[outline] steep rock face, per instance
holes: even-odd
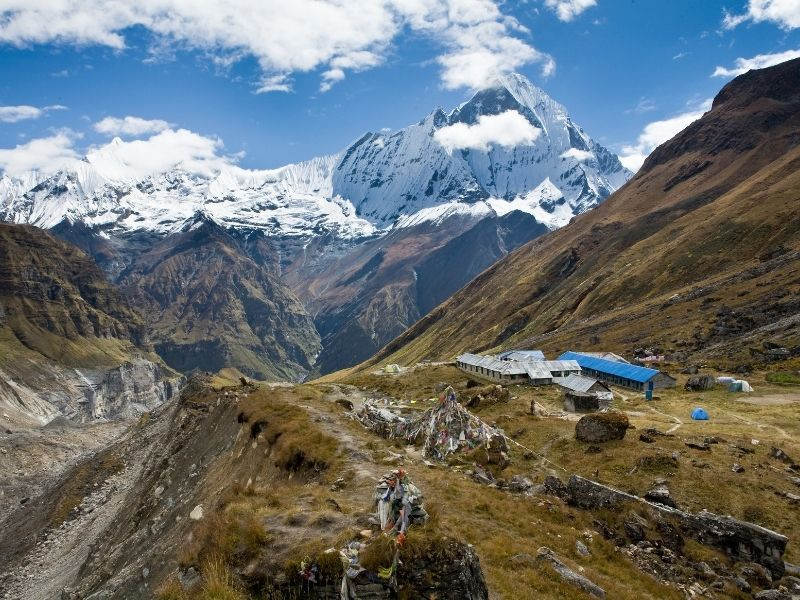
[[[294,295],[278,279],[248,256],[236,240],[214,222],[199,215],[179,234],[167,238],[139,257],[120,277],[122,287],[147,318],[153,342],[158,352],[171,367],[186,372],[197,369],[213,372],[232,364],[252,377],[275,379],[299,379],[309,371],[319,348],[319,337],[310,318]]]
[[[800,287],[794,270],[800,251],[800,208],[796,202],[800,181],[800,61],[796,60],[743,75],[726,85],[707,114],[656,150],[633,180],[596,209],[579,217],[566,227],[531,242],[494,265],[386,348],[379,358],[394,362],[449,357],[467,349],[480,350],[504,346],[534,346],[557,352],[570,346],[626,352],[645,344],[683,355],[701,354],[732,361],[749,360],[749,347],[760,348],[765,339],[790,348],[800,345],[800,308],[796,300]]]
[[[178,381],[176,375],[158,363],[146,338],[144,324],[127,300],[105,277],[91,259],[77,248],[33,227],[0,224],[0,406],[3,410],[2,425],[41,425],[59,415],[80,421],[102,418],[132,417],[171,398]]]
[[[113,368],[67,368],[56,363],[18,360],[5,365],[0,371],[0,406],[7,417],[0,421],[8,425],[42,425],[59,416],[78,422],[86,422],[98,419],[127,419],[148,411],[171,399],[179,388],[181,378],[159,364],[141,357],[133,357],[128,361]]]
[[[360,216],[379,224],[391,223],[403,216],[446,202],[473,203],[486,200],[500,213],[510,210],[506,203],[489,199],[522,200],[518,205],[552,227],[563,225],[573,216],[595,206],[631,177],[617,157],[591,139],[569,116],[565,108],[521,76],[513,74],[499,79],[495,86],[478,92],[469,101],[447,114],[439,108],[419,123],[390,134],[366,134],[345,151],[333,175],[333,192],[351,200]],[[517,111],[541,132],[533,144],[508,148],[494,144],[487,150],[466,149],[449,152],[433,137],[438,130],[457,124],[475,125],[481,117],[498,115],[509,111]],[[556,187],[557,195],[552,199],[552,187]]]

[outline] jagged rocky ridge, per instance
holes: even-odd
[[[120,140],[92,152],[72,168],[50,175],[37,173],[0,179],[0,219],[49,229],[90,253],[111,278],[129,293],[145,316],[168,363],[184,371],[207,366],[199,357],[213,354],[258,377],[294,379],[347,366],[365,359],[507,252],[598,204],[631,176],[615,156],[594,141],[569,116],[566,109],[520,75],[509,75],[450,112],[437,109],[420,122],[391,134],[367,133],[340,153],[272,170],[254,171],[231,166],[200,174],[183,166],[161,173],[135,174],[120,156]],[[277,339],[277,354],[291,357],[285,368],[250,343],[246,360],[224,349],[185,345],[198,328],[215,329],[201,318],[192,318],[192,334],[185,315],[170,315],[162,291],[151,289],[157,278],[140,275],[153,269],[154,246],[169,246],[199,219],[216,224],[236,242],[226,244],[232,268],[261,268],[274,277],[264,295],[278,304],[295,294],[319,333],[309,332],[304,318],[289,319],[268,335]],[[482,117],[514,110],[542,132],[532,145],[447,151],[434,137],[435,131],[457,124],[473,125]],[[219,301],[237,329],[241,310],[229,304],[232,298]],[[196,279],[189,278],[180,297],[194,298]],[[457,259],[461,268],[442,271],[441,266]]]

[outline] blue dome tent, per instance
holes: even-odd
[[[691,418],[694,420],[709,420],[709,416],[707,412],[701,407],[696,407],[691,414]]]

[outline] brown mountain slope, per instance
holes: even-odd
[[[173,393],[176,374],[164,368],[145,338],[143,321],[120,292],[109,282],[90,257],[74,246],[32,226],[0,224],[0,426],[3,430],[22,425],[41,425],[60,415],[79,421],[100,418],[130,417],[161,403]]]
[[[409,362],[425,358],[448,358],[461,351],[533,345],[555,352],[571,347],[628,351],[642,345],[739,361],[748,355],[748,348],[768,339],[792,346],[800,343],[800,85],[800,59],[743,75],[723,87],[707,114],[653,152],[635,178],[598,208],[577,218],[569,226],[531,242],[494,265],[385,348],[372,361]]]
[[[295,296],[273,274],[250,258],[238,242],[214,222],[200,218],[179,234],[164,239],[136,258],[131,266],[120,275],[119,282],[134,304],[146,315],[152,340],[159,355],[173,368],[186,372],[196,369],[214,371],[230,366],[238,368],[249,376],[261,379],[299,379],[308,372],[320,347],[319,338],[311,319]]]
[[[116,364],[121,357],[144,344],[144,327],[140,317],[89,257],[77,248],[31,226],[0,224],[0,328],[8,339],[13,338],[23,346],[49,359],[77,367],[101,364]]]

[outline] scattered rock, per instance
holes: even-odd
[[[580,540],[576,540],[575,545],[575,550],[577,554],[583,557],[587,557],[591,555],[591,552],[587,546]]]
[[[548,563],[552,568],[561,578],[566,583],[584,591],[594,597],[604,599],[606,596],[605,591],[587,578],[571,569],[560,560],[550,548],[542,547],[538,549],[537,560]]]
[[[702,451],[710,451],[711,449],[709,444],[705,442],[690,441],[685,441],[685,445],[690,448]]]
[[[732,466],[732,471],[735,473],[741,473],[745,471],[745,469],[742,465],[738,463],[734,463]]]
[[[772,586],[773,579],[771,574],[766,568],[759,564],[755,563],[747,563],[739,568],[739,576],[747,580],[750,585],[764,588]]]
[[[669,433],[663,432],[658,429],[654,427],[650,427],[645,429],[644,428],[644,433],[651,436],[656,437],[674,437],[674,435]]]
[[[757,600],[792,600],[792,596],[787,590],[783,589],[771,589],[755,593],[753,597]]]
[[[182,587],[187,590],[190,590],[201,582],[201,575],[195,567],[189,567],[188,569],[179,571],[179,580]]]
[[[509,491],[528,495],[531,494],[535,486],[531,480],[519,475],[514,475],[506,486]]]
[[[575,428],[576,438],[580,441],[591,443],[602,443],[614,440],[620,440],[624,438],[626,432],[630,425],[628,417],[624,413],[616,411],[609,411],[601,413],[594,413],[583,416],[577,423]]]
[[[637,521],[628,520],[623,523],[623,525],[625,532],[629,539],[635,543],[646,539],[645,530],[643,525]]]
[[[649,501],[654,502],[675,508],[677,508],[677,504],[671,495],[670,491],[665,483],[658,483],[644,495],[644,499]]]
[[[780,580],[779,584],[786,588],[792,594],[800,594],[800,578],[794,576],[788,575]]]
[[[791,458],[781,449],[777,447],[772,447],[770,452],[770,456],[787,464],[792,465],[796,462]]]
[[[196,505],[191,512],[189,516],[192,520],[198,521],[202,519],[204,514],[202,505]]]
[[[655,439],[651,436],[644,433],[639,434],[639,440],[645,443],[654,443]]]
[[[561,498],[565,498],[568,494],[567,486],[557,477],[553,475],[548,475],[545,479],[542,487],[543,493]]]
[[[596,445],[591,445],[586,448],[585,453],[588,454],[597,454],[602,452],[602,448]]]
[[[775,491],[776,495],[786,498],[792,504],[796,504],[800,503],[800,496],[789,492]]]

